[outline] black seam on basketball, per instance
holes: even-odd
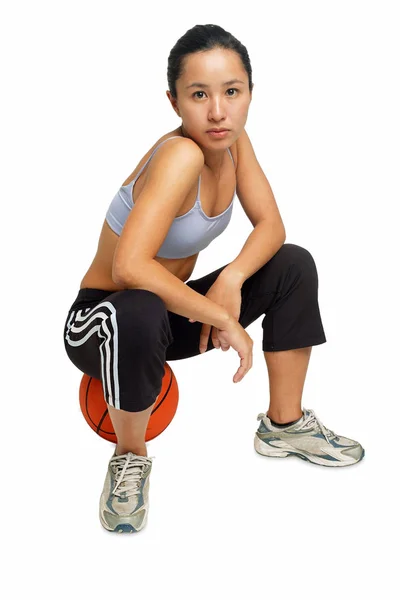
[[[97,432],[98,434],[101,429],[101,426],[108,413],[108,411],[107,406],[106,408],[101,419],[100,419],[99,423],[97,427]],[[112,432],[106,432],[109,433],[111,436],[112,434]]]

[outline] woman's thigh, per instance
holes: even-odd
[[[142,289],[126,289],[114,292],[87,288],[79,291],[78,296],[70,308],[64,326],[64,341],[65,349],[71,361],[83,372],[98,379],[105,379],[107,370],[111,374],[113,369],[129,374],[133,364],[141,365],[146,356],[151,356],[153,351],[159,363],[165,363],[165,348],[173,341],[165,304],[155,293]]]

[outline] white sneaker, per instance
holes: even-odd
[[[105,529],[121,533],[125,532],[132,533],[140,531],[147,523],[149,500],[149,477],[152,467],[152,457],[140,456],[131,452],[116,456],[115,452],[110,460],[100,500],[100,510],[99,514],[101,523]]]
[[[313,410],[304,408],[302,418],[292,425],[282,429],[274,426],[266,414],[260,413],[257,418],[261,422],[254,438],[254,448],[260,454],[271,457],[281,457],[296,456],[302,459],[322,466],[339,467],[352,465],[362,460],[365,454],[365,450],[359,442],[336,434],[332,431],[326,428],[316,416]]]

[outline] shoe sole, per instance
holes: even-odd
[[[294,451],[284,450],[273,450],[256,435],[254,439],[254,447],[257,453],[264,456],[278,458],[284,458],[294,456],[311,463],[327,467],[342,467],[351,466],[361,461],[365,454],[365,450],[363,448],[360,458],[351,462],[342,462],[338,461],[334,462],[319,457],[313,460],[312,455],[309,455]]]

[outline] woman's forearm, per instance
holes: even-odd
[[[135,265],[134,271],[114,277],[115,283],[129,289],[146,289],[158,295],[164,302],[169,311],[194,320],[214,326],[219,329],[224,329],[233,318],[225,308],[196,292],[155,260],[151,260]]]

